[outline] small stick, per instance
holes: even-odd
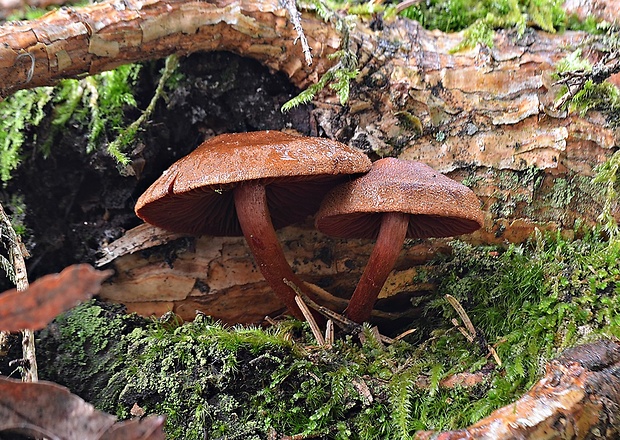
[[[468,332],[464,327],[460,326],[458,320],[454,317],[451,321],[451,322],[455,327],[468,341],[468,342],[473,343],[475,339],[475,334],[473,335]]]
[[[13,268],[15,285],[18,291],[24,291],[28,289],[29,285],[24,255],[28,255],[27,251],[12,227],[11,223],[2,206],[0,204],[0,218],[1,228],[7,239],[4,245],[8,251],[9,260]],[[22,371],[22,381],[27,382],[38,382],[38,376],[34,331],[25,328],[22,332],[22,351],[25,362]]]
[[[287,11],[289,15],[291,24],[292,24],[298,35],[295,41],[300,41],[305,60],[308,66],[312,65],[312,60],[311,49],[309,45],[302,26],[301,21],[301,14],[297,8],[295,0],[283,0],[282,3]]]
[[[329,318],[326,323],[325,336],[325,341],[327,345],[332,346],[334,342],[334,328],[333,321]]]
[[[413,6],[420,3],[422,1],[420,0],[405,0],[397,5],[395,9],[396,14],[398,14],[409,7]]]
[[[346,332],[354,334],[357,334],[363,331],[363,326],[329,309],[318,304],[306,296],[296,285],[285,279],[284,282],[286,284],[295,291],[295,293],[301,297],[306,305],[317,311],[329,319],[333,320],[338,325]],[[396,340],[383,335],[379,335],[381,342],[388,344],[393,344]]]
[[[302,298],[298,295],[296,295],[295,300],[302,313],[306,319],[310,326],[312,332],[319,346],[325,346],[325,340],[312,314]]]
[[[269,316],[265,316],[264,319],[264,320],[272,326],[276,326],[277,324],[277,323],[274,319]]]
[[[476,338],[477,332],[466,312],[458,300],[451,295],[447,294],[446,293],[445,297],[455,310],[460,317],[466,329],[470,336],[465,335],[461,329],[461,331],[467,338],[471,343]],[[453,321],[454,325],[454,319]]]
[[[340,313],[346,309],[350,301],[346,299],[338,297],[328,292],[319,286],[304,280],[304,285],[314,294],[321,303],[325,305],[331,310]],[[394,320],[408,317],[414,312],[411,310],[400,313],[387,312],[375,309],[373,309],[371,313],[371,317],[386,320]]]
[[[447,293],[445,296],[447,300],[453,307],[461,318],[466,328],[461,327],[456,319],[453,318],[451,321],[455,327],[459,330],[470,343],[474,342],[477,336],[477,332],[466,312],[457,299]],[[493,346],[486,344],[489,353],[500,367],[502,366],[502,362]]]
[[[417,329],[416,328],[412,328],[400,334],[393,339],[396,341],[400,340],[402,339],[410,334],[414,333]]]

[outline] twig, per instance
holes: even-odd
[[[464,309],[457,299],[446,293],[445,297],[455,310],[462,320],[465,327],[460,326],[456,319],[451,320],[452,324],[461,332],[470,343],[473,343],[477,338],[478,333]],[[502,362],[494,347],[485,342],[481,346],[486,346],[490,356],[491,354],[498,365],[498,366],[502,367]]]
[[[301,24],[301,15],[296,5],[295,0],[281,0],[281,2],[288,13],[290,17],[290,20],[298,36],[296,40],[300,41],[306,62],[308,66],[312,65],[312,60],[311,49],[309,45]]]
[[[410,334],[414,333],[417,329],[415,328],[413,328],[403,332],[394,338],[397,341],[402,339]]]
[[[452,321],[453,325],[467,338],[469,342],[473,342],[476,338],[477,332],[466,312],[458,300],[451,295],[447,294],[445,296],[446,299],[455,310],[463,322],[465,328],[459,326],[455,318]]]
[[[312,332],[319,346],[325,346],[325,340],[317,323],[304,301],[299,295],[295,295],[295,300],[302,313],[306,319],[310,326]],[[286,279],[284,282],[288,284]]]
[[[295,285],[287,280],[283,281],[296,292],[295,293],[301,297],[306,305],[315,310],[327,318],[332,320],[347,333],[358,334],[363,331],[363,326],[349,319],[344,316],[318,304],[309,298]],[[379,334],[379,338],[383,343],[390,344],[394,343],[395,340],[386,336]]]
[[[326,323],[325,336],[325,342],[328,346],[332,346],[334,342],[334,327],[332,319],[328,319]]]
[[[325,305],[331,310],[340,313],[348,307],[349,300],[337,297],[319,286],[310,282],[304,281],[304,286],[308,288],[312,294],[314,294],[321,303]],[[415,308],[408,308],[407,310],[401,313],[388,312],[380,310],[373,309],[371,313],[371,318],[375,318],[390,321],[415,316],[416,316]]]
[[[277,324],[277,323],[274,319],[269,316],[265,316],[264,320],[272,326],[276,326]]]
[[[409,7],[419,4],[422,0],[405,0],[397,5],[395,8],[395,13],[398,14]]]
[[[24,259],[24,255],[28,255],[19,237],[15,232],[8,217],[0,204],[0,216],[1,228],[6,238],[4,244],[8,252],[8,258],[12,265],[14,270],[16,290],[21,291],[27,290],[29,286],[26,267]],[[34,382],[38,381],[38,373],[34,340],[34,332],[25,328],[22,332],[22,345],[23,357],[26,362],[22,370],[22,380],[25,382]]]
[[[567,91],[558,99],[554,105],[554,110],[559,110],[563,108],[567,102],[576,96],[583,88],[588,80],[598,85],[613,75],[620,72],[620,54],[616,51],[605,54],[592,68],[590,72],[583,69],[558,73],[559,79],[552,85],[566,85]]]

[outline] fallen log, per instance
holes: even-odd
[[[487,417],[465,429],[447,432],[420,431],[413,437],[417,440],[464,440],[468,439],[487,440],[529,439],[533,440],[558,439],[571,439],[575,440],[601,438],[611,439],[620,437],[620,379],[618,375],[620,368],[620,343],[608,340],[601,340],[567,350],[557,359],[547,365],[545,376],[536,384],[519,400],[497,410]]]

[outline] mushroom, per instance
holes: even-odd
[[[273,290],[295,317],[304,319],[295,301],[295,293],[284,281],[292,282],[310,297],[315,298],[294,273],[285,258],[274,230],[304,219],[317,211],[322,199],[329,189],[347,179],[349,175],[368,171],[371,166],[370,160],[361,152],[338,142],[320,138],[295,136],[276,131],[262,131],[220,135],[207,140],[188,155],[176,162],[140,196],[135,207],[136,214],[145,221],[167,230],[197,235],[232,236],[244,235],[260,271]]]
[[[392,158],[376,160],[368,173],[349,182],[339,185],[327,194],[316,216],[315,225],[319,231],[332,236],[347,238],[375,238],[376,242],[366,267],[345,311],[347,317],[358,323],[368,320],[381,290],[399,255],[405,238],[421,238],[454,236],[473,232],[482,226],[483,218],[479,200],[469,188],[437,172],[423,163]]]

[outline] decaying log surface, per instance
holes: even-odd
[[[534,440],[557,439],[575,439],[618,438],[620,434],[620,380],[618,373],[620,366],[620,344],[606,339],[565,351],[558,359],[551,362],[546,368],[546,374],[535,386],[518,401],[497,410],[486,418],[463,430],[439,433],[426,431],[416,433],[415,440],[464,440],[468,439],[495,440],[529,439]]]
[[[608,158],[618,143],[618,130],[610,127],[604,114],[592,111],[582,116],[555,111],[553,105],[557,90],[551,77],[556,62],[581,45],[586,35],[577,31],[554,35],[529,29],[521,38],[511,31],[498,31],[492,48],[480,47],[452,54],[463,35],[424,30],[415,22],[401,18],[371,26],[360,17],[351,35],[351,49],[358,54],[360,73],[352,89],[349,104],[343,109],[328,91],[315,101],[313,120],[315,133],[354,145],[370,153],[423,161],[471,187],[483,202],[487,214],[485,227],[477,236],[484,242],[521,241],[536,227],[571,229],[577,219],[593,224],[604,206],[603,190],[591,183],[594,168]],[[114,0],[77,8],[64,8],[33,21],[0,26],[0,71],[1,97],[18,89],[54,83],[59,79],[95,73],[131,62],[199,51],[226,50],[257,59],[274,70],[285,72],[294,84],[302,88],[312,83],[335,62],[327,57],[338,48],[340,38],[332,25],[305,11],[302,22],[315,60],[311,66],[305,65],[300,46],[295,44],[296,33],[277,0],[243,0],[195,1],[168,0],[122,1]],[[595,61],[599,56],[593,44],[586,45],[584,54]],[[612,208],[618,217],[618,204]]]
[[[148,316],[160,316],[171,310],[186,320],[194,319],[197,309],[227,323],[260,323],[266,315],[274,316],[284,310],[282,303],[276,298],[258,270],[243,237],[234,238],[218,237],[182,238],[148,225],[142,225],[128,232],[124,237],[111,244],[97,265],[102,266],[112,261],[116,275],[102,286],[100,297],[106,300],[123,303],[129,310]],[[372,242],[367,240],[337,240],[324,236],[308,225],[285,227],[279,234],[286,257],[295,272],[305,281],[320,286],[332,295],[320,298],[322,304],[336,311],[343,311],[347,304],[342,299],[350,296],[361,274],[372,249]],[[433,270],[423,265],[435,255],[450,252],[445,240],[408,243],[381,293],[378,307],[389,314],[377,315],[378,320],[405,318],[416,313],[408,301],[413,297],[428,295],[433,289],[432,284],[415,282],[419,270]],[[170,242],[167,246],[150,247]]]
[[[614,22],[620,14],[620,4],[615,0],[566,0],[563,5],[563,7],[568,14],[574,14],[581,20],[591,17],[595,18],[599,20],[604,20],[610,23]]]

